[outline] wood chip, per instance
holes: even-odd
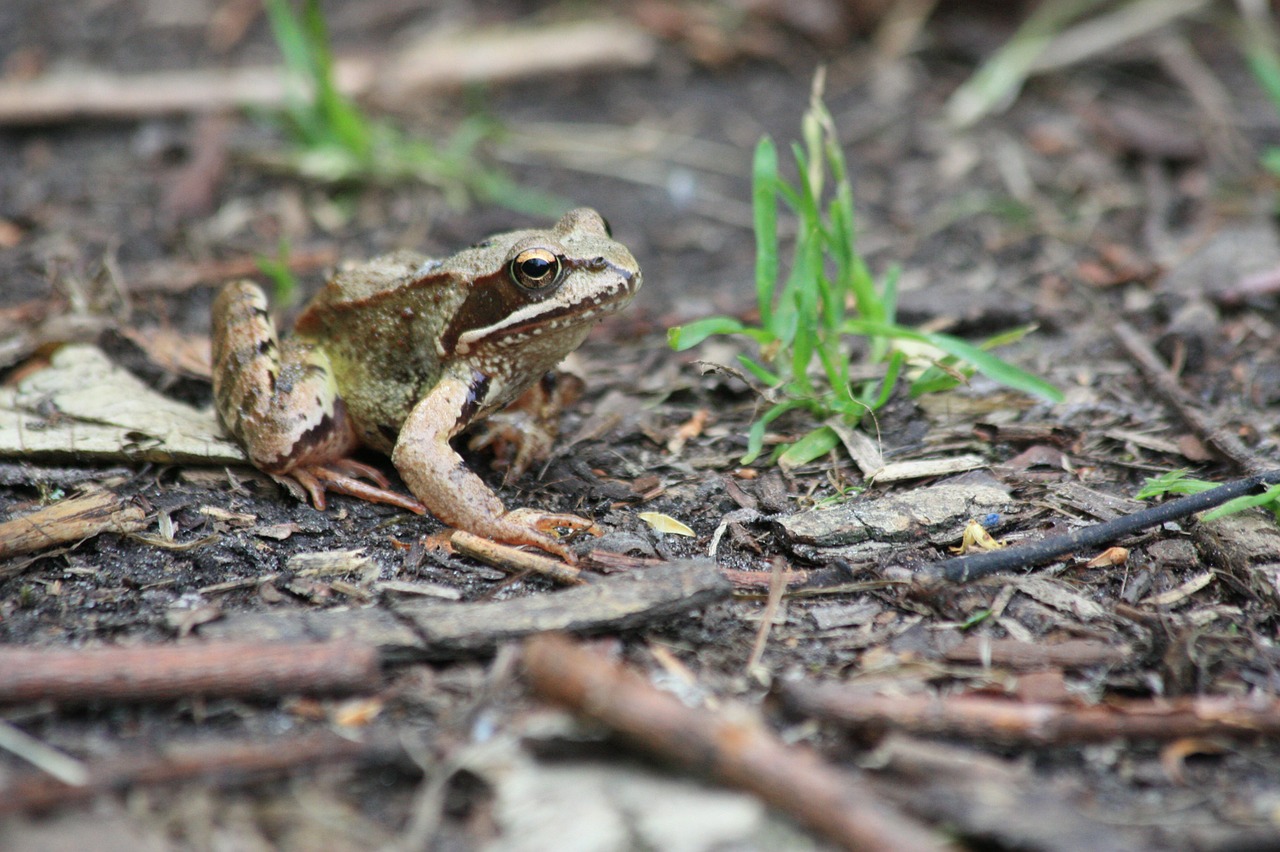
[[[1168,606],[1182,602],[1197,592],[1205,588],[1213,582],[1214,573],[1210,571],[1198,575],[1185,582],[1176,588],[1146,598],[1140,603],[1156,606]]]
[[[146,525],[145,514],[141,508],[109,491],[100,491],[60,501],[46,508],[0,523],[0,559],[87,539],[105,532],[123,533],[140,530]],[[0,566],[0,579],[13,575],[15,566]]]

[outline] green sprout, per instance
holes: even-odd
[[[295,13],[288,0],[266,0],[266,10],[291,83],[286,105],[276,118],[291,138],[293,148],[284,158],[283,166],[308,178],[329,184],[419,182],[439,188],[453,207],[465,207],[471,198],[526,212],[546,215],[567,206],[561,199],[518,185],[509,175],[478,160],[476,148],[499,131],[494,121],[475,117],[464,122],[445,146],[439,146],[407,136],[393,125],[371,119],[337,87],[327,26],[317,0],[303,0],[301,14]]]
[[[287,238],[281,237],[278,243],[276,257],[261,255],[256,258],[256,263],[261,273],[273,282],[273,304],[280,308],[293,305],[297,298],[299,291],[298,283],[290,264],[290,244]]]
[[[1136,499],[1149,499],[1169,495],[1191,495],[1216,488],[1223,484],[1190,478],[1186,470],[1175,470],[1160,476],[1147,479],[1142,489],[1135,495]],[[1259,494],[1245,495],[1229,501],[1205,513],[1201,520],[1210,521],[1256,507],[1266,508],[1280,521],[1280,485],[1276,485]]]
[[[714,334],[740,335],[756,342],[759,356],[739,356],[743,368],[770,390],[771,405],[750,428],[744,465],[760,455],[768,425],[786,412],[804,410],[820,422],[836,417],[854,425],[867,413],[884,405],[907,370],[909,349],[914,358],[924,357],[930,365],[910,381],[913,396],[955,387],[976,371],[1008,387],[1057,401],[1062,395],[1046,382],[990,354],[986,349],[1019,339],[1031,329],[1018,329],[975,345],[952,336],[909,328],[895,323],[897,270],[892,270],[877,284],[856,246],[853,192],[831,115],[822,102],[822,79],[819,73],[802,126],[803,143],[791,146],[800,178],[794,185],[779,175],[777,153],[771,138],[762,137],[754,153],[753,200],[756,258],[755,279],[759,325],[749,325],[732,317],[712,317],[669,330],[669,341],[676,350],[688,349]],[[835,429],[819,425],[793,444],[781,446],[774,458],[785,466],[799,465],[825,454],[839,443]],[[849,337],[865,337],[871,361],[886,364],[881,380],[851,381]],[[778,207],[783,202],[799,219],[789,273],[780,278]]]
[[[1243,28],[1243,41],[1242,48],[1247,64],[1275,110],[1280,114],[1280,55],[1277,51],[1274,30],[1268,20],[1252,21],[1250,25]],[[1261,156],[1261,165],[1273,175],[1280,176],[1280,146],[1268,146]]]

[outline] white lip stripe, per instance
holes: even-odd
[[[551,310],[557,311],[564,308],[564,304],[553,299],[548,302],[533,303],[520,308],[498,322],[486,327],[471,330],[460,335],[457,342],[457,349],[464,353],[473,345],[492,334],[500,333],[504,329],[526,323]],[[626,290],[625,284],[621,283],[617,286],[604,291],[596,290],[590,298],[572,304],[585,305],[589,302],[596,305],[595,309],[590,308],[580,311],[570,311],[563,316],[564,321],[579,321],[598,312],[599,305],[603,302],[612,301],[612,295]],[[553,327],[562,323],[554,319],[549,323]]]

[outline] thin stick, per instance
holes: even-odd
[[[272,698],[290,694],[370,691],[377,688],[381,679],[377,649],[348,642],[259,644],[229,643],[173,646],[114,647],[71,650],[0,649],[0,703],[47,701],[62,703],[169,700],[195,695]]]
[[[1094,706],[1015,701],[976,695],[880,695],[834,683],[818,684],[796,681],[781,685],[782,703],[791,711],[859,729],[900,731],[1020,745],[1058,745],[1128,738],[1167,741],[1190,737],[1274,737],[1280,733],[1280,701],[1273,697],[1231,696],[1203,696],[1179,700],[1160,699],[1117,702]]]
[[[9,722],[0,720],[0,748],[23,759],[52,777],[65,784],[76,786],[84,785],[88,780],[88,771],[83,763],[33,737]]]
[[[1246,473],[1255,474],[1265,471],[1270,464],[1251,451],[1233,434],[1212,423],[1165,365],[1143,337],[1130,325],[1122,321],[1111,326],[1114,336],[1149,381],[1184,422],[1194,430],[1198,435]]]
[[[1189,516],[1195,513],[1219,506],[1237,497],[1246,495],[1261,487],[1266,488],[1280,483],[1280,469],[1228,482],[1211,490],[1181,497],[1111,521],[1082,528],[1025,545],[948,559],[932,564],[918,576],[925,582],[939,578],[956,583],[964,583],[997,573],[1042,565],[1074,552],[1096,548],[1148,528]]]
[[[772,561],[772,569],[767,602],[761,617],[761,623],[745,670],[749,676],[756,671],[766,647],[774,618],[786,589],[785,573],[786,561],[780,557],[775,557]]]
[[[454,530],[450,535],[450,541],[457,551],[497,568],[513,573],[528,571],[539,574],[559,583],[567,585],[580,585],[588,581],[580,569],[553,558],[499,543],[462,530]]]
[[[636,26],[605,21],[583,21],[569,23],[436,35],[379,58],[341,57],[334,62],[335,83],[342,92],[355,96],[372,96],[382,102],[404,104],[426,89],[446,89],[477,82],[516,79],[597,68],[641,67],[650,64],[656,55],[656,40]],[[0,83],[0,124],[29,124],[62,121],[80,117],[140,118],[172,113],[224,111],[248,106],[267,108],[283,106],[292,88],[281,66],[257,66],[231,69],[203,69],[132,75],[113,75],[102,69],[65,75],[49,75],[28,81]],[[555,50],[529,50],[531,44],[557,45]]]
[[[558,635],[542,635],[527,641],[524,656],[526,674],[535,692],[609,726],[632,744],[687,769],[708,774],[721,782],[744,789],[817,831],[843,848],[873,850],[937,850],[943,844],[924,828],[879,799],[865,781],[835,769],[804,748],[785,745],[755,720],[691,709],[670,694],[654,688],[638,674],[613,663]]]
[[[92,799],[107,792],[123,790],[142,784],[167,785],[192,779],[241,783],[254,779],[278,776],[298,767],[311,767],[339,762],[358,762],[386,764],[403,762],[403,749],[388,743],[370,743],[347,740],[329,732],[261,743],[217,742],[171,750],[169,754],[115,759],[89,764],[84,785],[74,786],[43,776],[14,779],[0,789],[0,816],[48,809],[52,807]]]

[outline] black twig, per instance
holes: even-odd
[[[1270,487],[1280,482],[1280,470],[1273,470],[1232,481],[1210,490],[1186,496],[1128,515],[1022,546],[947,559],[928,567],[926,576],[956,583],[964,583],[993,574],[1041,565],[1078,550],[1095,548],[1136,532],[1216,507],[1261,487]]]

